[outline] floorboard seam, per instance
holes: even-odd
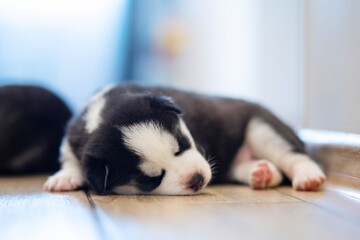
[[[91,195],[88,190],[84,191],[84,192],[90,205],[91,209],[91,211],[95,220],[95,223],[98,229],[99,237],[99,239],[107,239],[106,236],[106,232],[103,226],[99,216],[97,212],[97,208],[95,203],[91,196]]]
[[[353,226],[357,227],[359,226],[348,219],[341,216],[335,211],[333,211],[330,209],[309,201],[303,199],[281,191],[282,190],[276,190],[279,192],[288,196],[290,196],[305,203],[309,204],[324,211],[329,214],[330,214],[335,217],[341,219],[346,222],[352,225]]]
[[[327,171],[328,173],[344,177],[349,178],[356,180],[360,180],[360,178],[355,176],[350,175],[336,171],[328,169]]]

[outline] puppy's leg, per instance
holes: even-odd
[[[61,153],[60,160],[62,165],[61,168],[57,173],[50,177],[48,179],[43,186],[44,190],[51,191],[70,191],[75,190],[84,185],[85,180],[82,174],[80,163],[74,154],[67,140],[64,140],[61,147]]]
[[[287,175],[287,176],[292,182],[293,187],[298,190],[314,190],[320,187],[325,182],[325,175],[318,165],[305,154],[301,153],[297,153],[293,151],[293,147],[267,123],[260,119],[256,118],[250,121],[246,133],[246,142],[250,147],[255,156],[261,158],[266,158]]]
[[[276,186],[280,184],[282,180],[282,175],[278,169],[269,161],[265,160],[254,160],[249,147],[245,144],[240,150],[235,158],[233,163],[231,167],[230,175],[230,179],[244,183],[249,185],[255,189],[263,189],[268,187],[272,187]]]

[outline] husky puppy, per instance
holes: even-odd
[[[52,172],[59,169],[58,154],[59,156],[59,147],[65,131],[65,127],[71,116],[71,111],[63,101],[53,93],[40,87],[32,86],[8,85],[0,88],[0,174],[18,174],[40,172]]]
[[[62,145],[60,158],[62,166],[61,170],[47,180],[43,188],[49,191],[70,191],[88,185],[98,193],[187,195],[197,193],[212,181],[212,183],[241,182],[249,185],[256,190],[280,185],[284,174],[291,180],[294,188],[298,190],[316,190],[324,183],[325,175],[316,163],[305,154],[304,145],[294,132],[270,112],[257,104],[235,99],[215,97],[163,87],[144,87],[133,85],[121,85],[113,87],[107,87],[92,97],[85,109],[71,124]]]

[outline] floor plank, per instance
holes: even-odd
[[[330,214],[306,203],[280,203],[246,204],[230,203],[228,204],[217,204],[215,207],[211,204],[191,205],[185,210],[185,214],[180,215],[176,212],[177,217],[169,217],[167,216],[162,219],[148,219],[103,213],[100,217],[101,221],[107,222],[107,230],[109,239],[118,239],[118,236],[126,236],[126,239],[240,239],[319,239],[323,238],[330,239],[357,239],[359,232],[357,228],[342,221]],[[123,226],[126,222],[126,228]]]
[[[284,187],[278,188],[278,191],[289,195],[297,198],[298,199],[313,205],[326,211],[334,216],[336,216],[341,219],[345,220],[349,223],[354,225],[354,226],[358,227],[360,222],[360,192],[354,189],[341,186],[334,184],[329,184],[320,192],[311,192],[297,191]]]
[[[41,188],[47,176],[26,177],[0,177],[0,239],[87,239],[165,239],[264,239],[268,240],[277,239],[357,239],[360,234],[360,229],[358,225],[360,213],[360,193],[352,188],[337,185],[330,181],[324,191],[314,192],[300,192],[294,191],[289,187],[283,187],[261,191],[252,190],[246,186],[236,185],[222,185],[207,187],[203,193],[195,196],[136,196],[116,195],[100,196],[80,191],[67,193],[55,194],[43,192]]]
[[[42,186],[47,176],[28,176],[26,177],[0,177],[0,239],[8,240],[19,239],[84,239],[89,240],[96,239],[103,239],[103,237],[95,215],[87,200],[86,195],[82,191],[59,194],[47,193],[42,191]]]
[[[326,171],[327,181],[327,182],[331,182],[332,184],[336,184],[336,185],[350,188],[355,189],[360,189],[360,178],[351,176],[346,174],[334,171]]]
[[[255,191],[246,186],[232,185],[221,185],[208,187],[200,194],[192,196],[171,196],[123,195],[117,195],[103,196],[91,195],[96,205],[109,212],[118,214],[122,214],[130,216],[135,216],[145,218],[159,218],[175,216],[178,214],[187,214],[186,209],[191,205],[207,204],[211,203],[217,205],[221,203],[285,203],[300,202],[300,200],[278,192],[275,190],[270,189],[262,191]]]
[[[133,224],[133,229],[138,229],[137,234],[143,233],[152,239],[196,239],[200,238],[213,239],[290,239],[317,239],[321,238],[334,239],[344,238],[349,239],[356,239],[360,231],[357,227],[340,217],[336,217],[333,213],[309,203],[293,195],[291,187],[283,187],[281,191],[277,190],[254,191],[245,186],[224,185],[208,187],[204,194],[195,196],[176,197],[146,196],[92,196],[95,203],[102,213],[100,218],[112,223],[112,230],[115,234],[109,237],[114,239],[122,232],[115,229],[129,218]],[[313,199],[320,199],[331,193],[327,191],[314,193]]]

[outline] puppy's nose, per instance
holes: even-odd
[[[195,173],[192,177],[188,183],[188,188],[189,188],[195,192],[199,191],[203,186],[204,184],[204,177],[199,173]]]

